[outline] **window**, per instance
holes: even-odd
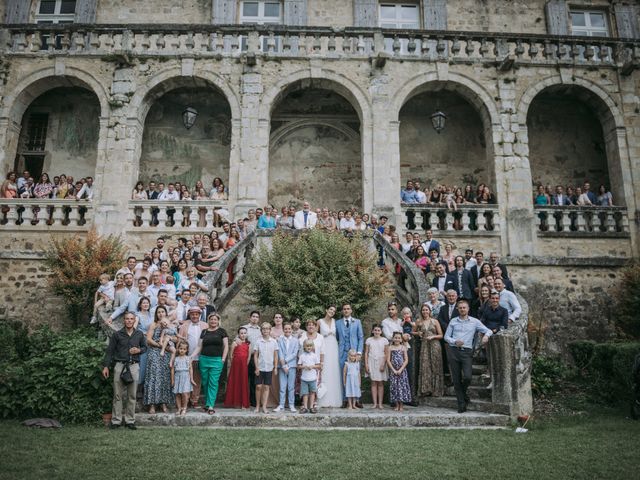
[[[414,3],[381,3],[379,13],[379,26],[383,28],[406,29],[416,29],[420,28],[420,18],[418,4]]]
[[[603,11],[589,11],[578,10],[570,12],[571,21],[572,35],[599,37],[608,37],[609,33],[607,25],[606,13]]]
[[[76,0],[40,0],[38,9],[35,17],[36,23],[41,24],[73,23],[75,16]]]
[[[263,25],[264,24],[278,24],[282,23],[282,10],[280,2],[266,1],[243,1],[241,6],[240,21],[241,24],[246,24],[251,23]]]
[[[283,10],[281,2],[267,1],[242,1],[240,11],[240,24],[257,24],[259,25],[282,24],[282,20]],[[268,38],[264,36],[260,36],[260,44],[263,51],[268,51]],[[246,37],[241,37],[241,48],[244,52],[248,47]],[[280,50],[280,39],[276,38],[275,52]]]
[[[26,132],[26,136],[24,146],[24,151],[29,152],[40,152],[45,150],[47,129],[48,127],[48,113],[32,113],[28,118]]]

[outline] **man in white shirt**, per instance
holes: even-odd
[[[507,309],[509,314],[509,325],[519,318],[522,312],[521,306],[515,294],[506,289],[502,278],[496,278],[494,284],[496,289],[500,295],[500,306]]]
[[[191,307],[190,307],[189,303],[191,299],[191,294],[190,290],[186,289],[182,291],[180,300],[177,305],[175,310],[176,314],[176,319],[181,325],[188,317],[188,312]]]
[[[85,182],[80,190],[76,196],[76,200],[84,199],[87,200],[92,200],[94,194],[93,181],[93,177],[86,177]]]
[[[309,229],[314,228],[317,222],[317,214],[311,210],[309,202],[305,201],[303,204],[303,209],[295,213],[294,220],[294,229]]]
[[[175,188],[174,183],[169,183],[167,190],[160,193],[157,200],[162,201],[175,202],[180,200],[180,194]],[[174,222],[173,217],[176,211],[175,208],[167,208],[166,212],[169,219],[169,226],[173,226]]]
[[[383,320],[381,324],[384,337],[391,341],[395,332],[403,333],[402,324],[402,320],[398,318],[398,311],[396,302],[388,302],[388,317]]]
[[[208,329],[208,324],[199,320],[201,312],[200,307],[194,306],[188,310],[189,322],[184,322],[179,331],[180,336],[187,339],[190,353],[195,351],[200,339],[201,331]],[[190,400],[192,407],[197,408],[200,395],[201,385],[201,378],[199,366],[199,355],[193,356],[192,354],[191,358],[194,384],[190,396]]]
[[[127,264],[116,272],[116,275],[122,274],[123,276],[128,273],[135,274],[135,268],[137,264],[137,259],[133,256],[129,256],[127,260]]]
[[[415,196],[418,204],[426,204],[427,202],[427,198],[425,193],[421,189],[420,183],[418,181],[414,181],[414,184]]]
[[[476,260],[473,255],[473,250],[471,249],[467,249],[466,248],[464,257],[465,259],[465,269],[471,271],[472,267],[476,266],[477,264]]]

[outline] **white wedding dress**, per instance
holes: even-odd
[[[327,325],[324,319],[320,319],[318,322],[320,326],[320,333],[324,338],[324,363],[322,371],[322,383],[327,388],[327,392],[322,398],[318,400],[319,407],[341,407],[343,399],[341,375],[339,363],[339,356],[338,343],[336,335],[336,327],[334,318],[331,321],[331,326]]]

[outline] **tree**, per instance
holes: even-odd
[[[50,267],[52,275],[49,280],[49,284],[55,293],[64,297],[69,314],[75,327],[80,325],[89,315],[92,310],[94,294],[99,284],[99,276],[103,273],[114,274],[122,265],[124,261],[125,249],[119,237],[109,236],[105,238],[98,235],[94,230],[90,230],[85,238],[77,237],[66,237],[61,240],[52,239],[50,248],[46,252],[45,262]]]
[[[322,317],[327,305],[351,303],[355,317],[364,314],[374,301],[390,294],[390,285],[388,277],[376,264],[377,254],[367,249],[367,240],[358,238],[349,239],[338,233],[330,233],[315,230],[296,235],[277,233],[272,239],[272,248],[262,247],[256,253],[246,275],[247,291],[261,307],[276,307],[288,315],[298,315],[304,320]]]
[[[634,262],[621,271],[621,278],[619,286],[615,291],[615,295],[618,305],[616,318],[615,319],[618,332],[623,336],[635,339],[640,339],[640,263]]]

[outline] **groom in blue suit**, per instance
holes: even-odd
[[[347,361],[349,350],[354,349],[357,353],[359,361],[363,353],[364,335],[361,321],[352,317],[352,309],[350,304],[344,304],[342,308],[342,318],[336,321],[336,333],[338,344],[340,371],[340,378],[343,379],[344,365]],[[343,409],[346,405],[346,397],[343,397]],[[356,406],[362,408],[359,399]]]

